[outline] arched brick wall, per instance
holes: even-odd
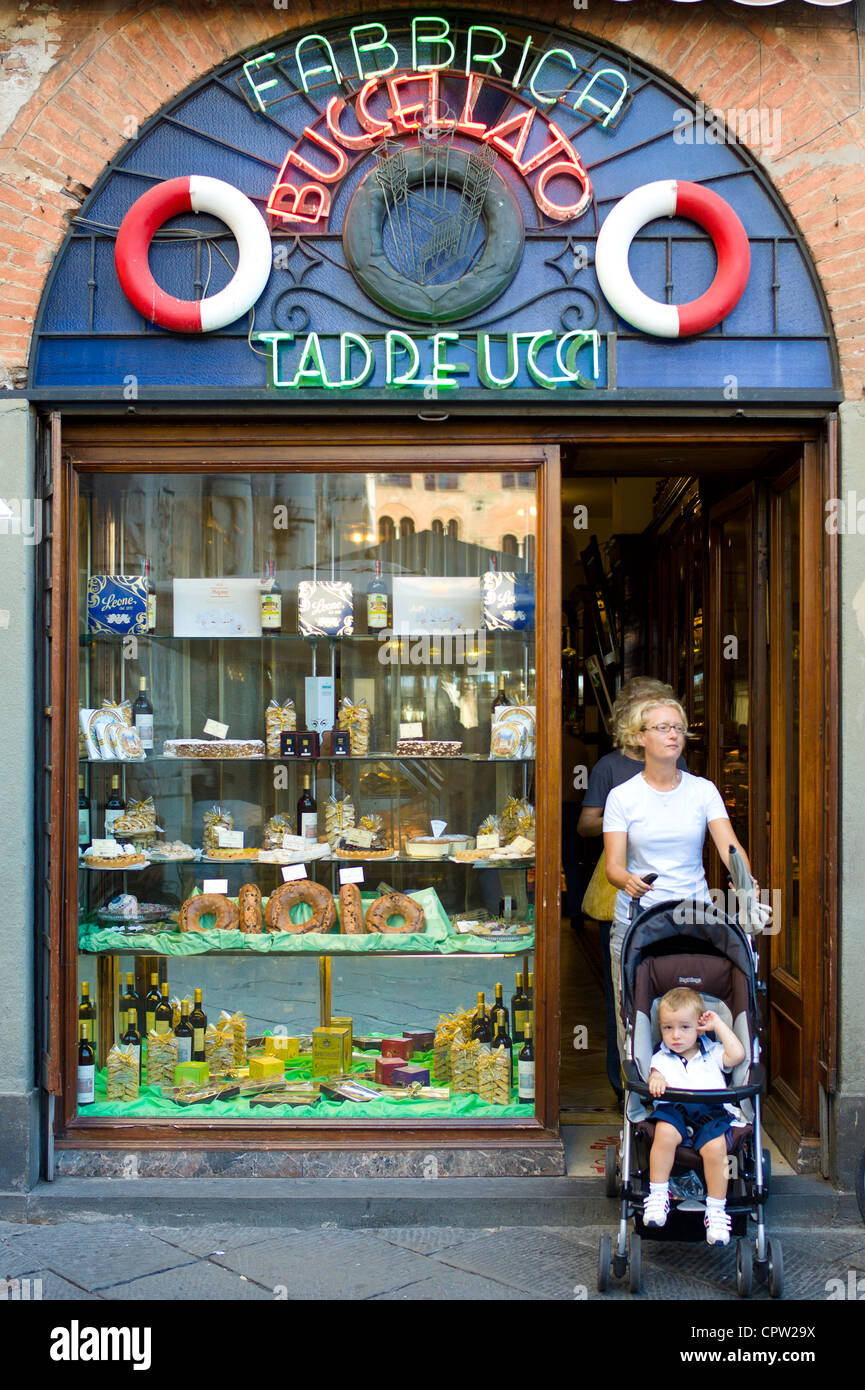
[[[296,0],[279,7],[257,0],[207,0],[194,6],[159,2],[129,5],[107,15],[104,4],[65,5],[54,11],[20,10],[0,3],[0,55],[5,79],[0,98],[0,289],[3,298],[0,385],[23,386],[32,327],[45,279],[72,217],[108,162],[164,104],[242,50],[266,46],[272,37],[334,18],[414,6],[309,5]],[[544,21],[614,43],[662,72],[714,111],[764,109],[771,147],[752,146],[799,225],[821,277],[833,317],[847,397],[859,399],[865,384],[865,196],[862,164],[865,133],[857,36],[850,9],[824,11],[790,0],[770,10],[674,4],[670,0],[588,1],[585,10],[557,1],[544,13]],[[525,17],[525,5],[511,0],[480,1],[471,9]]]

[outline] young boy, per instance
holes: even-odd
[[[702,1155],[707,1193],[705,1222],[708,1244],[727,1245],[730,1235],[730,1218],[726,1211],[727,1175],[727,1137],[735,1110],[719,1102],[679,1104],[660,1101],[667,1087],[683,1090],[714,1090],[726,1087],[726,1073],[746,1058],[744,1045],[714,1011],[706,1010],[702,997],[690,988],[676,988],[664,995],[657,1010],[662,1044],[652,1057],[648,1086],[656,1102],[653,1113],[657,1120],[650,1156],[650,1191],[644,1202],[643,1225],[664,1226],[669,1210],[669,1178],[678,1144],[686,1142]],[[713,1030],[718,1040],[711,1044],[702,1035]]]

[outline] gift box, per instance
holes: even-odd
[[[430,1083],[430,1070],[421,1064],[407,1063],[400,1067],[394,1068],[390,1074],[390,1081],[395,1085],[410,1085],[418,1083],[427,1087]]]
[[[408,1029],[403,1031],[403,1037],[411,1039],[413,1043],[415,1052],[424,1052],[433,1048],[435,1043],[435,1034],[433,1030],[419,1029]]]
[[[283,1075],[283,1062],[279,1056],[265,1055],[251,1058],[249,1062],[249,1080],[260,1080]]]
[[[298,629],[301,636],[353,636],[353,592],[351,583],[340,581],[301,581],[298,586]],[[327,727],[332,727],[333,718]]]
[[[87,602],[89,632],[109,634],[117,636],[147,632],[147,602],[146,581],[143,576],[92,575],[88,583]]]
[[[392,1075],[395,1070],[398,1070],[405,1065],[405,1060],[398,1057],[392,1057],[386,1058],[382,1057],[376,1059],[375,1066],[375,1079],[377,1083],[387,1085],[395,1084],[392,1081]]]
[[[383,1038],[381,1045],[381,1057],[397,1057],[410,1062],[414,1052],[414,1046],[411,1039],[403,1036]]]
[[[208,1062],[190,1061],[177,1064],[174,1069],[174,1086],[182,1086],[187,1085],[199,1087],[204,1085],[211,1079]]]
[[[366,1052],[370,1051],[381,1052],[381,1038],[364,1035],[353,1038],[353,1048],[359,1051]]]
[[[278,1058],[283,1061],[290,1058],[295,1058],[299,1056],[299,1039],[280,1035],[265,1037],[265,1055]]]
[[[534,626],[535,600],[534,575],[526,573],[502,572],[488,572],[483,575],[483,624],[488,630],[515,631]]]
[[[346,1029],[348,1034],[347,1051],[344,1055],[345,1071],[350,1073],[353,1050],[353,1020],[349,1017],[339,1017],[331,1016],[331,1027]]]
[[[351,1065],[351,1056],[349,1030],[344,1027],[331,1026],[314,1029],[312,1035],[312,1052],[313,1076],[334,1075],[344,1073]],[[346,1053],[348,1053],[348,1064],[346,1067]]]

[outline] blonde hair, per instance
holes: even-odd
[[[677,696],[671,686],[651,677],[637,676],[629,680],[620,690],[616,696],[612,709],[612,736],[613,746],[621,750],[627,747],[634,747],[639,745],[628,745],[624,739],[624,730],[631,707],[637,702],[652,699],[676,702]]]
[[[678,716],[687,736],[688,722],[684,707],[674,695],[673,698],[652,698],[639,700],[629,705],[623,717],[621,731],[622,747],[642,750],[642,746],[638,741],[638,735],[645,731],[647,715],[654,709],[663,708],[672,708]]]
[[[705,1004],[701,995],[696,991],[687,987],[677,987],[667,992],[660,1000],[658,1004],[658,1019],[663,1008],[669,1011],[687,1008],[694,1008],[698,1019],[705,1011]]]

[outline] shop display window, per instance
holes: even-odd
[[[94,1086],[80,1093],[79,1116],[214,1120],[477,1119],[532,1117],[536,1110],[518,1060],[533,1012],[536,688],[534,555],[537,500],[533,473],[519,473],[521,513],[514,517],[512,473],[473,472],[471,490],[456,487],[461,474],[248,471],[83,472],[78,488],[78,963],[79,1027],[93,1043]],[[447,529],[432,525],[438,491],[452,492]],[[507,552],[489,548],[507,534]]]

